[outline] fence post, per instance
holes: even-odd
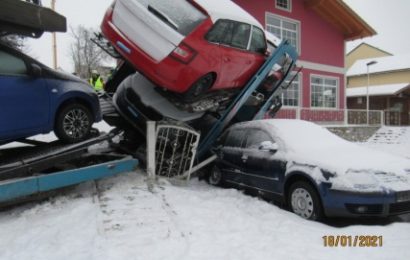
[[[348,125],[348,110],[346,107],[344,110],[344,125]]]
[[[382,110],[380,111],[381,115],[381,126],[384,126],[385,124],[385,111]]]
[[[153,192],[153,187],[155,179],[156,165],[156,134],[156,122],[154,121],[148,121],[147,124],[147,172],[148,176],[147,181],[149,191]]]
[[[301,118],[301,109],[302,108],[298,107],[296,109],[296,119],[300,120]]]

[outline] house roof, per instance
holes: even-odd
[[[376,47],[365,42],[363,42],[359,44],[346,54],[346,56],[348,56],[358,49],[363,46],[367,46],[376,50],[380,52],[384,53],[389,56],[393,56],[394,55],[390,53],[377,47]]]
[[[355,12],[346,4],[341,0],[305,0],[305,6],[313,10],[324,19],[331,23],[331,24],[337,28],[344,34],[345,40],[354,40],[366,37],[373,36],[377,34],[375,30],[369,25]]]
[[[410,88],[410,84],[408,83],[401,83],[399,84],[381,85],[373,86],[369,86],[369,96],[386,96],[397,95],[405,90]],[[349,97],[362,97],[367,95],[367,87],[356,87],[352,88],[347,88],[346,91],[346,96]]]
[[[390,56],[375,58],[357,60],[349,70],[347,71],[346,76],[350,77],[351,76],[358,76],[367,74],[367,63],[373,61],[378,62],[370,67],[369,72],[370,74],[390,72],[393,71],[406,70],[410,69],[410,54],[403,54],[405,55],[394,56]]]

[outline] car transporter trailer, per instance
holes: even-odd
[[[232,100],[208,127],[201,137],[201,131],[192,126],[175,118],[159,122],[154,122],[148,118],[145,140],[146,146],[139,146],[146,149],[139,149],[139,154],[143,154],[147,169],[149,180],[153,180],[155,176],[173,177],[187,179],[195,172],[213,162],[216,158],[212,151],[213,146],[225,129],[234,122],[262,119],[268,112],[275,113],[281,107],[281,103],[274,98],[276,92],[280,87],[284,88],[291,83],[285,83],[286,78],[291,81],[296,77],[290,78],[290,74],[296,65],[298,55],[294,47],[290,45],[287,41],[283,41],[246,85]],[[142,134],[135,129],[130,128],[130,122],[118,123],[113,130],[77,144],[63,145],[58,142],[45,143],[27,140],[22,141],[36,146],[21,148],[0,149],[0,206],[9,205],[46,195],[50,192],[88,181],[99,179],[133,171],[139,166],[140,160],[136,159],[138,152],[127,147],[137,141],[123,136],[129,136],[129,131],[133,131],[132,136],[138,136],[140,142]],[[284,77],[280,80],[262,96],[253,94],[262,86],[275,64],[286,65]],[[109,95],[105,94],[100,97],[103,118],[110,123],[114,117],[119,121],[126,121],[115,107]],[[249,99],[258,99],[257,105],[249,106]],[[142,76],[139,85],[151,84]],[[168,106],[174,106],[172,102],[165,99],[162,102],[169,102]],[[238,113],[247,115],[238,118]],[[126,129],[121,127],[127,125]]]

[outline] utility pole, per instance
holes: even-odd
[[[367,79],[366,96],[366,104],[367,118],[366,120],[368,126],[369,124],[370,106],[369,90],[370,84],[370,78],[369,67],[375,64],[377,64],[377,61],[371,61],[367,63],[366,62],[367,70]]]
[[[56,34],[54,31],[52,34],[52,48],[53,64],[53,68],[56,69],[57,69],[57,47]],[[56,0],[51,0],[51,8],[54,12],[55,10],[55,6]]]

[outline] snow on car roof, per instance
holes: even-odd
[[[406,190],[410,190],[410,160],[382,152],[373,150],[345,140],[335,135],[325,128],[319,125],[309,122],[301,120],[275,119],[259,120],[237,124],[238,127],[255,128],[260,128],[271,133],[274,140],[280,147],[279,151],[284,160],[302,165],[313,165],[329,171],[336,174],[336,176],[341,177],[338,181],[333,180],[334,187],[349,187],[353,190],[352,185],[363,185],[363,190],[368,191],[374,191],[380,189],[381,178],[386,179],[384,189]],[[387,173],[387,175],[380,174],[376,177],[377,173]],[[353,178],[353,182],[347,180]],[[318,178],[322,177],[320,173]]]
[[[237,5],[230,0],[193,0],[198,4],[207,11],[214,23],[219,19],[227,19],[236,21],[240,21],[246,23],[256,26],[260,28],[264,27],[252,16],[247,12]]]

